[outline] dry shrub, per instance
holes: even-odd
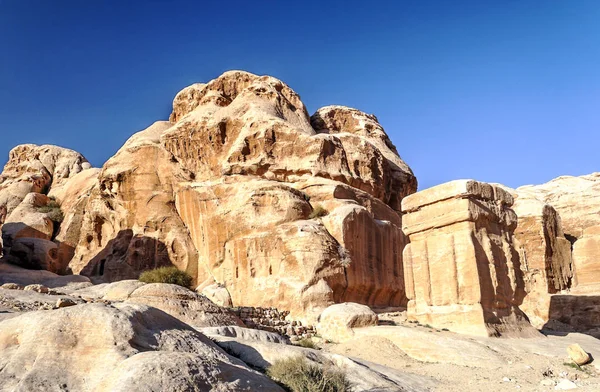
[[[175,267],[162,267],[151,270],[145,271],[140,275],[139,280],[146,283],[166,283],[179,285],[186,288],[190,288],[192,283],[193,279],[187,272],[179,270]]]
[[[279,383],[292,392],[345,392],[350,391],[351,385],[342,370],[333,366],[322,366],[311,363],[302,356],[298,356],[283,360],[276,361],[267,370],[267,375]]]

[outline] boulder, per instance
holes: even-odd
[[[580,366],[587,364],[591,359],[589,355],[580,345],[575,343],[567,347],[567,352],[571,360],[576,364]]]
[[[219,284],[215,283],[204,287],[200,293],[216,304],[223,307],[232,307],[233,305],[230,294],[225,287]]]
[[[378,321],[377,315],[367,306],[354,303],[343,303],[330,306],[321,313],[317,327],[318,334],[324,339],[335,342],[342,342],[351,339],[354,335],[354,328],[373,326],[377,325]]]
[[[121,305],[86,304],[49,311],[32,312],[0,322],[0,381],[5,390],[43,390],[112,391],[130,391],[182,390],[197,391],[211,390],[234,391],[282,391],[279,387],[263,375],[250,369],[240,361],[230,357],[207,338],[183,323],[159,310],[140,305]]]
[[[5,256],[5,260],[13,264],[30,269],[41,269],[56,272],[58,263],[58,255],[56,243],[45,239],[25,237],[14,239],[11,244],[9,253]]]
[[[500,187],[471,180],[458,180],[430,188],[406,197],[402,202],[404,231],[410,242],[404,250],[404,257],[408,302],[407,316],[409,320],[414,320],[440,328],[446,328],[456,332],[485,336],[503,334],[527,335],[535,332],[517,306],[522,303],[525,293],[520,261],[514,240],[514,231],[517,225],[517,215],[509,208],[513,203],[513,197]]]
[[[48,286],[47,288],[46,286],[39,284],[32,284],[24,287],[23,291],[34,291],[36,292],[45,294],[49,292]]]
[[[131,303],[142,304],[155,307],[165,312],[194,327],[208,327],[232,325],[243,326],[242,321],[231,312],[216,305],[206,298],[188,289],[172,284],[152,283],[143,285],[132,291],[126,302]]]

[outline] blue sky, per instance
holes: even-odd
[[[0,163],[5,163],[10,149],[20,143],[51,143],[82,152],[95,166],[101,166],[131,134],[169,116],[172,97],[190,83],[210,80],[226,70],[239,69],[280,78],[300,94],[310,112],[329,104],[348,105],[377,115],[405,161],[413,168],[422,189],[454,179],[469,178],[515,186],[545,182],[560,175],[581,175],[600,170],[598,147],[600,135],[600,2],[595,0],[411,1],[237,1],[217,2],[201,1],[0,0]]]

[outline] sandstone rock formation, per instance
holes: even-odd
[[[224,391],[282,391],[279,387],[263,375],[250,369],[240,361],[229,356],[203,335],[163,312],[146,306],[115,304],[111,306],[99,304],[89,304],[68,307],[57,310],[32,312],[0,322],[0,382],[3,390],[33,390],[128,391],[184,390],[195,391],[215,390]]]
[[[0,209],[5,219],[2,228],[3,256],[8,261],[35,269],[46,269],[56,272],[62,271],[59,261],[59,244],[53,242],[60,222],[53,221],[61,214],[58,205],[54,206],[54,201],[45,195],[51,189],[61,189],[69,179],[91,167],[81,154],[71,150],[49,145],[38,146],[29,144],[19,146],[11,150],[9,158],[0,177]]]
[[[575,273],[575,280],[574,287],[578,293],[591,293],[600,294],[600,225],[588,227],[584,229],[581,237],[577,240],[573,246],[573,266]]]
[[[9,158],[0,177],[0,206],[6,206],[8,215],[19,205],[26,195],[32,192],[37,193],[46,193],[50,187],[60,187],[71,177],[91,166],[82,155],[74,151],[56,146],[46,145],[39,146],[31,144],[17,146],[10,151]]]
[[[542,328],[549,319],[551,295],[571,287],[573,275],[573,271],[571,259],[571,244],[564,235],[559,214],[553,207],[539,200],[528,192],[521,192],[508,188],[503,188],[511,193],[515,201],[512,207],[517,216],[517,226],[514,232],[515,244],[519,252],[521,268],[524,274],[525,290],[527,294],[520,307],[527,315],[531,323],[537,328]]]
[[[509,208],[513,203],[513,197],[500,187],[469,180],[459,180],[437,186],[406,197],[402,203],[404,232],[408,235],[410,242],[404,250],[408,302],[408,318],[437,327],[465,333],[485,336],[517,331],[529,332],[528,324],[517,306],[522,302],[524,295],[524,284],[513,236],[517,223],[517,215]]]
[[[584,229],[600,224],[600,214],[597,213],[600,209],[600,173],[595,173],[588,175],[579,177],[567,176],[562,176],[542,185],[530,185],[517,188],[517,191],[530,193],[537,198],[542,201],[553,206],[560,214],[565,234],[574,239],[581,237]]]
[[[319,317],[319,323],[317,327],[317,331],[321,337],[327,340],[335,342],[345,341],[351,339],[354,335],[354,328],[366,327],[377,325],[378,319],[377,315],[367,306],[354,303],[342,303],[329,306],[323,311]]]

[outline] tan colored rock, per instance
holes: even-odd
[[[529,334],[533,330],[518,307],[524,296],[524,284],[513,236],[517,223],[517,217],[510,207],[513,202],[512,196],[499,187],[471,180],[459,180],[430,188],[407,197],[402,201],[404,231],[409,237],[410,242],[404,250],[404,257],[408,302],[407,315],[409,319],[458,332],[484,336],[502,334]]]
[[[37,238],[24,237],[15,239],[12,243],[10,249],[10,253],[3,258],[10,263],[26,268],[33,269],[42,269],[50,271],[56,271],[58,262],[58,248],[56,243],[48,240]]]
[[[584,230],[582,236],[573,244],[573,263],[575,275],[575,289],[579,292],[596,293],[600,293],[600,225],[588,227]]]
[[[401,209],[400,203],[403,196],[417,192],[417,182],[411,170],[400,157],[395,147],[374,115],[367,114],[356,109],[340,106],[325,106],[311,116],[311,124],[318,133],[334,134],[340,138],[346,151],[349,165],[354,170],[355,174],[361,177],[365,175],[365,171],[370,171],[371,167],[367,166],[364,153],[368,155],[372,151],[378,151],[384,158],[375,172],[385,173],[389,171],[389,175],[384,175],[382,179],[390,182],[384,186],[390,190],[385,192],[386,196],[383,201],[396,211]],[[365,145],[375,146],[375,150],[366,149]]]
[[[59,298],[56,303],[55,307],[58,308],[62,308],[77,305],[77,303],[71,299],[67,298]]]
[[[38,238],[48,240],[52,238],[54,228],[54,224],[47,213],[41,212],[40,208],[44,207],[51,201],[47,196],[39,193],[29,193],[17,207],[12,212],[6,219],[2,230],[4,239],[6,246],[14,240],[18,238]]]
[[[567,352],[571,360],[575,363],[580,366],[587,364],[591,359],[589,355],[580,345],[575,343],[567,347]]]
[[[363,391],[409,391],[413,392],[431,390],[435,390],[436,384],[432,379],[389,368],[354,358],[348,358],[344,356],[290,345],[285,345],[260,341],[250,341],[244,339],[218,336],[212,335],[218,345],[242,360],[253,368],[264,370],[276,361],[300,357],[304,358],[312,364],[319,366],[335,366],[344,372],[352,387],[352,391],[358,392]]]
[[[10,290],[23,290],[24,288],[24,286],[19,284],[13,283],[5,283],[1,285],[0,288]]]
[[[274,78],[237,71],[229,72],[206,84],[197,95],[198,103],[190,113],[174,113],[171,120],[179,122],[161,136],[166,148],[200,181],[210,180],[224,175],[258,175],[264,178],[288,182],[295,182],[305,177],[313,176],[334,179],[364,190],[386,202],[398,199],[416,189],[416,182],[410,171],[403,172],[407,182],[414,184],[392,189],[392,170],[388,161],[375,145],[358,136],[350,134],[343,136],[352,139],[347,150],[339,136],[325,133],[316,134],[311,125],[306,110],[298,95],[282,82]],[[393,175],[397,178],[402,167]],[[363,165],[351,169],[350,165]]]
[[[137,278],[142,271],[165,265],[174,265],[190,274],[196,284],[212,279],[229,293],[233,305],[274,306],[304,319],[313,318],[334,302],[352,301],[377,306],[401,306],[406,304],[401,251],[406,241],[401,230],[400,199],[416,190],[416,180],[410,168],[404,163],[375,117],[353,109],[337,106],[320,109],[311,119],[298,94],[278,79],[232,70],[205,84],[196,84],[183,90],[175,97],[170,122],[158,122],[131,137],[100,171],[84,170],[50,187],[50,194],[58,200],[66,214],[57,236],[59,272],[88,275],[97,283]],[[321,208],[320,203],[331,213],[328,217],[310,215]]]
[[[321,313],[317,327],[317,331],[320,336],[325,339],[334,342],[342,342],[351,339],[354,335],[354,328],[366,327],[377,325],[378,321],[377,315],[367,306],[354,303],[342,303],[329,306]]]
[[[189,237],[188,232],[174,207],[174,187],[177,181],[190,180],[159,142],[159,135],[171,126],[166,122],[157,122],[147,129],[132,136],[118,153],[106,162],[98,176],[98,185],[91,188],[90,194],[82,213],[75,219],[81,219],[80,229],[74,231],[81,233],[69,268],[74,272],[106,281],[137,278],[141,271],[167,265],[174,265],[197,278],[197,253]]]
[[[75,275],[60,276],[49,271],[43,270],[29,270],[0,260],[0,284],[7,283],[16,283],[24,286],[32,284],[41,284],[50,288],[56,288],[60,287],[62,291],[80,288],[84,286],[91,286],[89,278],[83,276]]]
[[[592,226],[600,225],[600,214],[597,213],[600,209],[600,173],[594,173],[589,175],[580,177],[566,176],[562,176],[552,180],[544,184],[535,186],[531,185],[520,187],[517,191],[530,193],[540,200],[553,206],[560,214],[564,231],[569,236],[576,238],[582,237],[584,229]]]
[[[61,186],[65,180],[85,169],[92,167],[82,155],[72,150],[55,146],[26,144],[15,147],[9,154],[9,159],[0,177],[0,205],[6,206],[9,214],[18,206],[26,195],[32,192],[39,193],[44,193],[52,186]]]
[[[129,296],[126,302],[131,303],[142,304],[154,307],[159,309],[194,327],[208,327],[230,325],[244,326],[241,320],[231,312],[216,305],[206,298],[190,290],[176,285],[159,283],[152,283],[143,285],[133,291]]]
[[[83,224],[85,211],[91,194],[93,189],[98,186],[98,176],[101,169],[91,168],[80,172],[70,178],[60,187],[53,187],[50,191],[49,196],[55,198],[60,205],[64,215],[64,218],[60,225],[60,229],[54,238],[58,246],[58,263],[56,272],[63,274],[70,272],[68,266],[74,256],[76,247],[82,235],[81,229]]]
[[[148,392],[158,390],[281,391],[279,387],[263,375],[250,369],[240,361],[229,356],[207,338],[183,323],[159,310],[139,305],[114,304],[110,306],[99,304],[85,304],[51,311],[32,312],[0,322],[0,383],[5,390],[60,390],[107,392],[136,390]]]
[[[177,193],[176,206],[182,219],[186,224],[202,261],[215,280],[227,288],[234,306],[249,306],[276,307],[302,314],[316,307],[320,309],[333,303],[333,289],[344,283],[343,266],[339,246],[320,222],[306,220],[312,208],[302,193],[286,185],[271,181],[234,177],[220,181],[195,184]]]
[[[517,226],[514,233],[517,248],[520,254],[521,268],[524,272],[525,290],[527,294],[520,307],[526,314],[531,322],[536,328],[540,329],[548,322],[550,309],[551,295],[571,287],[573,275],[571,256],[571,243],[564,237],[560,216],[553,207],[539,200],[527,192],[521,192],[508,188],[503,188],[513,195],[515,202],[512,207],[518,218]]]
[[[215,283],[205,287],[201,290],[201,294],[203,295],[216,304],[223,307],[232,307],[233,305],[230,294],[225,287],[219,284]]]
[[[40,293],[48,293],[49,290],[48,287],[44,286],[40,284],[32,284],[24,287],[23,291],[34,291]]]

